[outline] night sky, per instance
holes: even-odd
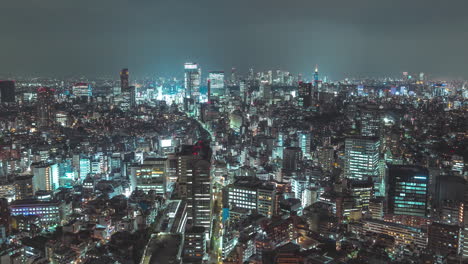
[[[148,74],[182,76],[183,62],[192,61],[200,63],[204,72],[211,70],[229,70],[234,66],[242,73],[252,67],[256,70],[280,69],[312,75],[314,65],[319,63],[320,71],[336,79],[348,76],[363,75],[377,76],[396,75],[403,71],[429,73],[437,77],[468,77],[468,1],[400,0],[177,0],[0,0],[0,30],[2,34],[0,41],[0,75],[28,75],[57,76],[86,75],[92,77],[107,74],[117,75],[121,67],[129,67],[132,74],[140,76]]]

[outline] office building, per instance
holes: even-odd
[[[344,175],[346,178],[360,180],[366,180],[370,177],[373,181],[376,194],[381,194],[384,185],[379,168],[380,152],[380,142],[378,138],[372,137],[354,137],[345,139],[345,168]]]
[[[191,226],[200,226],[205,227],[206,232],[210,232],[212,220],[211,217],[211,202],[212,198],[211,191],[211,178],[210,171],[211,149],[202,142],[199,142],[195,145],[185,145],[181,147],[180,151],[168,159],[172,160],[177,160],[176,164],[170,162],[170,166],[176,166],[175,171],[178,180],[177,185],[177,192],[179,197],[187,200],[187,212],[188,220],[187,224]]]
[[[61,220],[60,213],[60,203],[55,201],[28,200],[18,200],[11,203],[10,207],[12,216],[23,215],[25,216],[30,215],[34,215],[38,216],[41,224],[46,227],[54,225],[59,224]]]
[[[363,110],[361,113],[361,135],[364,136],[372,137],[376,137],[380,136],[381,125],[382,125],[380,113],[377,111],[367,110]]]
[[[298,102],[299,106],[305,108],[309,108],[312,104],[312,84],[310,83],[299,82],[298,93]]]
[[[32,198],[34,196],[33,181],[33,175],[21,175],[23,176],[18,176],[14,178],[15,196],[16,200],[20,200]]]
[[[459,250],[460,234],[460,227],[456,225],[449,225],[435,222],[428,226],[428,249],[440,256],[450,256],[454,257],[458,255]]]
[[[77,83],[72,86],[72,92],[75,97],[80,98],[88,98],[92,96],[92,92],[91,85],[86,83]]]
[[[51,126],[54,122],[55,117],[54,108],[54,96],[55,90],[46,87],[42,87],[37,90],[37,127],[47,127]]]
[[[129,70],[126,68],[125,68],[120,71],[120,92],[119,94],[128,90],[129,88]]]
[[[390,214],[403,215],[421,216],[423,217],[427,215],[429,174],[427,169],[421,167],[408,165],[389,165],[388,186],[388,211]]]
[[[209,74],[208,78],[210,85],[210,90],[211,92],[210,97],[212,96],[216,97],[223,96],[225,93],[225,76],[224,71],[210,71]]]
[[[298,133],[298,144],[301,149],[303,157],[303,158],[310,159],[311,157],[311,153],[312,137],[311,133],[307,132],[302,132]]]
[[[200,93],[201,77],[201,69],[198,64],[194,63],[185,63],[184,68],[185,69],[184,76],[185,97],[193,99],[195,102],[199,102]]]
[[[275,200],[276,190],[273,184],[256,179],[244,179],[240,178],[233,184],[227,187],[227,204],[232,208],[241,208],[254,211],[265,216],[270,217],[274,214],[275,208]]]
[[[283,163],[282,163],[284,171],[294,171],[298,170],[299,166],[299,162],[302,158],[302,152],[301,148],[297,147],[288,147],[284,149],[283,154]]]
[[[396,245],[399,246],[405,246],[411,244],[420,250],[425,248],[427,245],[427,233],[422,229],[394,223],[373,219],[365,220],[364,219],[362,228],[364,232],[370,232],[380,234],[384,234],[393,237]]]
[[[0,102],[3,103],[11,103],[15,102],[15,82],[13,81],[0,81]]]
[[[158,195],[164,196],[166,193],[166,169],[167,159],[163,158],[152,158],[150,159],[145,159],[142,165],[140,165],[135,168],[135,172],[132,172],[132,177],[133,179],[132,184],[136,189],[141,190],[146,192],[150,191],[154,191]]]
[[[55,190],[59,188],[59,184],[58,165],[56,164],[48,164],[42,163],[33,166],[33,189],[35,193],[40,190],[45,191],[51,191]]]
[[[205,233],[208,232],[204,227],[199,226],[195,226],[185,231],[183,254],[184,263],[198,263],[195,261],[201,261],[206,253],[206,237]]]

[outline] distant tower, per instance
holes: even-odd
[[[208,103],[210,103],[211,99],[211,82],[209,78],[207,81],[207,95]]]
[[[42,87],[37,90],[37,123],[38,127],[48,127],[52,125],[53,123],[54,115],[53,110],[54,98],[54,94],[55,90],[49,88],[43,87]]]
[[[232,68],[231,71],[231,85],[236,85],[237,83],[237,72],[236,68]]]
[[[199,101],[200,92],[201,76],[201,69],[200,69],[198,64],[196,63],[185,63],[184,68],[185,73],[184,77],[185,97],[194,99],[195,103]]]
[[[298,96],[299,106],[303,107],[304,108],[309,108],[312,104],[312,84],[310,83],[299,82],[298,91]]]
[[[0,102],[5,103],[11,103],[15,102],[15,82],[13,81],[0,81]]]
[[[210,96],[214,96],[217,97],[222,96],[226,94],[224,82],[225,80],[225,75],[224,71],[210,71],[209,74],[208,78],[210,81],[210,92],[211,92]]]
[[[319,76],[318,65],[315,66],[314,75],[314,83],[315,87],[318,87],[319,81]]]
[[[127,68],[123,68],[120,73],[121,87],[121,92],[125,92],[126,91],[129,89],[129,71]]]

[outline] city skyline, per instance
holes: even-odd
[[[204,71],[226,70],[234,67],[247,70],[251,67],[258,70],[278,69],[305,74],[311,72],[315,64],[319,64],[323,72],[335,79],[356,76],[367,76],[396,75],[402,72],[424,72],[438,78],[468,78],[468,73],[464,67],[468,54],[463,45],[468,39],[468,34],[465,30],[468,20],[464,12],[468,6],[465,1],[452,1],[445,3],[434,1],[394,1],[390,4],[366,0],[325,2],[321,1],[297,1],[290,3],[279,1],[245,1],[223,2],[208,0],[195,2],[191,1],[175,1],[167,3],[140,0],[132,3],[123,0],[117,1],[52,1],[41,3],[29,0],[19,3],[10,1],[1,5],[6,14],[0,18],[1,29],[6,37],[0,45],[0,57],[9,63],[0,65],[0,75],[70,76],[82,75],[93,77],[112,74],[111,69],[129,68],[140,76],[152,75],[175,76],[180,73],[180,65],[190,60],[202,65]]]

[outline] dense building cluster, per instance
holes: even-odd
[[[198,63],[185,63],[183,78],[132,79],[128,69],[121,69],[119,79],[19,79],[0,83],[0,263],[175,263],[276,264],[387,263],[462,263],[468,259],[467,117],[468,90],[465,82],[430,80],[422,73],[415,77],[406,73],[400,78],[370,79],[349,79],[333,82],[321,77],[317,65],[309,79],[284,71],[255,72],[252,68],[243,77],[234,67],[229,74],[222,71],[211,71],[204,77]]]

